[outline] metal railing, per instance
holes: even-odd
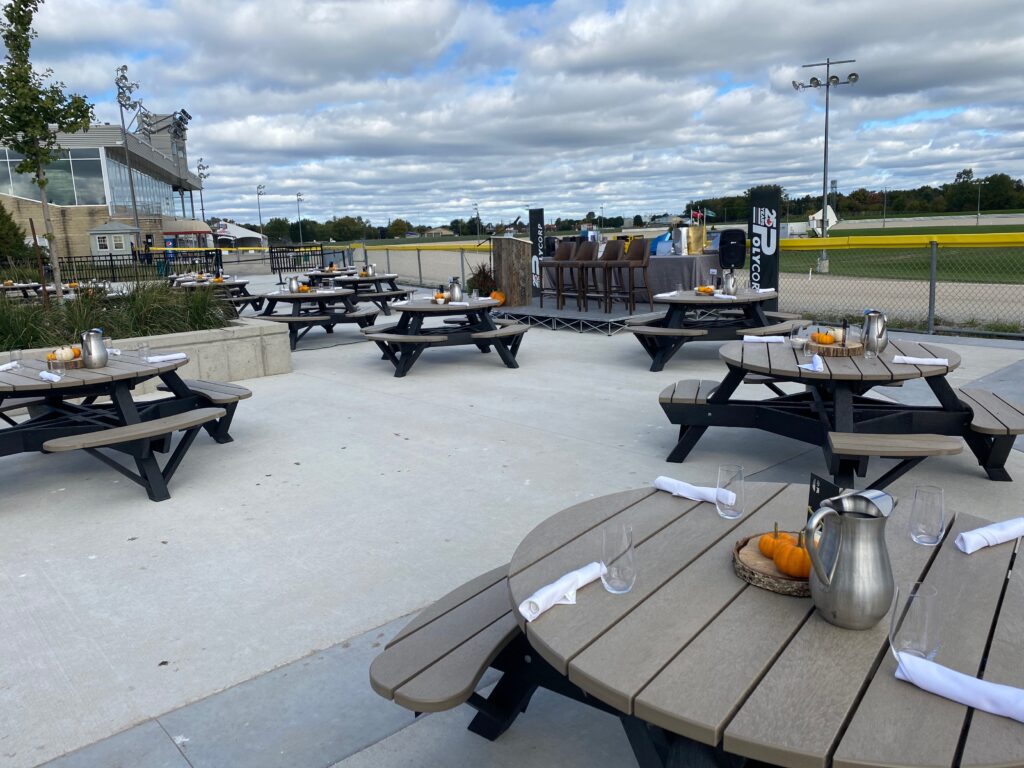
[[[856,317],[867,307],[885,311],[892,327],[918,330],[1005,335],[1024,337],[1024,234],[983,234],[979,235],[928,235],[782,240],[780,262],[780,309],[827,321]],[[822,252],[827,255],[828,272],[818,270]]]
[[[84,281],[136,282],[148,280],[155,280],[176,272],[212,272],[222,267],[220,249],[190,249],[177,248],[139,252],[135,255],[78,256],[58,259],[63,281]],[[45,265],[47,277],[52,278],[49,265]]]

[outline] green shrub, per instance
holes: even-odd
[[[226,327],[233,316],[230,306],[218,298],[212,289],[206,288],[188,291],[178,290],[159,284],[137,285],[125,296],[107,297],[98,289],[81,288],[75,299],[65,301],[62,306],[51,300],[49,310],[40,303],[0,298],[0,350],[55,346],[75,342],[82,331],[96,327],[103,328],[105,335],[115,338],[158,335]]]

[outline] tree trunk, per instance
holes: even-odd
[[[45,237],[47,241],[49,258],[54,282],[56,299],[59,304],[63,304],[64,299],[59,261],[55,246],[55,240],[47,199],[45,172],[42,165],[37,165],[37,184],[40,192],[40,196],[44,226]],[[43,291],[47,290],[44,284]]]

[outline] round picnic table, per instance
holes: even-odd
[[[4,285],[0,284],[0,289],[6,295],[20,293],[23,298],[33,298],[39,295],[42,288],[41,284],[37,282],[25,283],[15,283],[11,285]]]
[[[593,499],[554,514],[531,531],[518,547],[508,569],[512,611],[535,654],[586,695],[560,691],[582,701],[597,700],[619,715],[641,766],[682,765],[678,756],[711,749],[788,767],[1024,766],[1024,724],[967,708],[895,679],[895,661],[888,649],[888,617],[866,631],[845,630],[822,620],[809,599],[779,595],[747,584],[732,572],[732,552],[735,541],[773,529],[798,530],[806,521],[807,485],[748,482],[745,514],[734,520],[721,519],[712,504],[690,501],[648,488]],[[898,509],[886,529],[886,540],[897,585],[922,579],[938,589],[941,642],[935,661],[964,673],[1015,686],[1024,685],[1024,574],[1013,568],[1014,541],[966,556],[953,546],[956,534],[988,523],[965,513],[956,515],[939,550],[913,544]],[[612,595],[597,581],[577,591],[575,605],[557,605],[527,624],[516,607],[537,589],[600,557],[603,527],[623,523],[633,526],[638,578],[629,594]]]
[[[265,301],[264,308],[260,315],[272,315],[277,304],[282,303],[291,305],[291,314],[296,316],[311,311],[325,312],[331,304],[341,301],[346,302],[356,293],[350,289],[312,289],[304,292],[274,291],[256,294]],[[309,306],[315,304],[315,310]]]

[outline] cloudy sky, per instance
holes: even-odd
[[[266,184],[263,217],[296,215],[295,192],[304,193],[303,216],[363,215],[379,225],[396,216],[427,224],[470,217],[476,202],[485,221],[508,220],[538,205],[549,218],[601,210],[608,216],[680,210],[693,197],[740,192],[757,183],[780,183],[792,194],[821,192],[824,89],[794,92],[790,82],[824,72],[800,69],[803,63],[856,58],[837,73],[858,72],[861,81],[832,90],[829,174],[842,189],[920,186],[951,181],[959,168],[1024,177],[1024,4],[1021,0],[853,0],[845,3],[822,0],[551,0],[47,0],[36,20],[35,61],[94,102],[99,121],[117,121],[112,81],[115,67],[126,62],[148,109],[159,113],[185,107],[193,116],[189,134],[190,164],[202,157],[211,168],[205,194],[206,214],[256,221],[256,184]]]

